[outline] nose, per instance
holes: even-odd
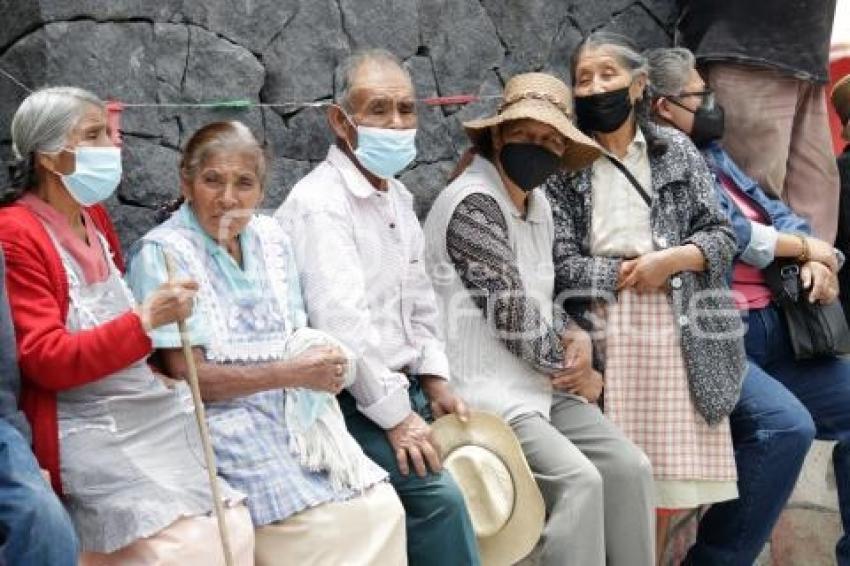
[[[597,94],[601,93],[606,92],[606,89],[602,82],[599,78],[594,77],[594,78],[591,84],[591,94]]]
[[[389,126],[393,129],[403,129],[405,126],[405,124],[402,116],[398,109],[395,109],[392,114],[392,119]]]
[[[228,184],[225,189],[222,193],[220,198],[221,206],[226,210],[232,209],[234,207],[238,204],[238,200],[236,197],[236,189],[233,184]]]

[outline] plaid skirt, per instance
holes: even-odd
[[[620,293],[617,301],[607,306],[605,332],[606,367],[604,397],[604,411],[607,417],[647,454],[652,464],[657,484],[665,482],[685,488],[681,508],[730,498],[717,496],[718,482],[732,484],[727,486],[720,485],[722,493],[734,492],[737,475],[728,417],[716,426],[709,426],[696,409],[691,399],[678,330],[668,295],[663,292],[640,294],[627,290]],[[694,493],[699,494],[699,485],[712,487],[702,500],[694,502]],[[667,497],[661,497],[665,507],[679,507]]]

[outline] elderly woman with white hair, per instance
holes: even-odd
[[[197,307],[186,323],[195,359],[220,475],[246,494],[256,534],[256,566],[326,564],[401,566],[406,564],[404,510],[392,487],[386,481],[387,473],[367,457],[348,431],[335,395],[353,380],[353,356],[329,335],[308,327],[296,265],[289,241],[276,219],[254,213],[264,197],[267,163],[263,149],[249,129],[241,122],[215,122],[202,127],[187,141],[180,166],[182,203],[167,221],[146,234],[133,250],[129,274],[130,284],[139,299],[151,296],[168,277],[165,255],[171,256],[176,273],[199,282]],[[187,369],[179,335],[173,329],[160,328],[152,336],[161,364],[172,378],[184,379]]]
[[[6,255],[8,294],[14,322],[22,380],[22,405],[32,426],[34,451],[71,515],[83,549],[81,564],[223,564],[208,480],[187,387],[169,387],[146,364],[152,350],[151,331],[187,317],[197,285],[189,280],[164,284],[144,303],[138,306],[121,278],[122,255],[112,224],[100,203],[113,194],[121,178],[121,153],[110,140],[104,103],[91,93],[77,88],[61,87],[38,90],[27,97],[14,115],[11,131],[16,163],[13,184],[2,196],[4,206],[0,207],[0,242]],[[221,482],[237,564],[251,564],[254,539],[242,495]]]
[[[605,153],[590,167],[576,173],[561,173],[551,178],[547,188],[554,212],[556,290],[589,300],[605,333],[605,370],[604,409],[607,416],[651,458],[655,477],[657,506],[669,511],[737,498],[736,473],[728,417],[737,400],[746,363],[742,341],[743,327],[725,282],[735,248],[734,233],[717,205],[711,177],[699,153],[683,134],[650,122],[646,111],[647,62],[626,37],[597,31],[586,38],[575,50],[571,63],[578,126],[601,145]],[[659,514],[659,544],[661,548],[669,512]]]

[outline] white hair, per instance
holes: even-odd
[[[649,78],[653,96],[676,96],[683,92],[690,79],[690,73],[695,67],[695,57],[688,49],[677,47],[675,48],[660,48],[648,50],[646,56],[649,63]]]
[[[336,73],[336,81],[338,85],[336,100],[339,105],[347,111],[351,111],[350,98],[350,92],[355,80],[357,71],[367,62],[382,65],[394,66],[403,71],[412,82],[409,71],[398,57],[386,49],[376,48],[358,50],[345,58],[337,68]]]
[[[11,125],[12,149],[16,159],[28,159],[34,152],[55,152],[61,150],[67,142],[68,137],[90,105],[104,109],[105,105],[100,98],[88,91],[80,88],[64,86],[39,89],[28,96],[21,104],[14,115]]]

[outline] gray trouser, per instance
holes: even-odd
[[[646,455],[605,418],[597,407],[570,397],[555,396],[549,422],[537,412],[513,418],[510,424],[518,438],[544,498],[548,518],[542,538],[542,565],[549,566],[649,566],[654,564],[655,526],[654,487],[650,463]]]

